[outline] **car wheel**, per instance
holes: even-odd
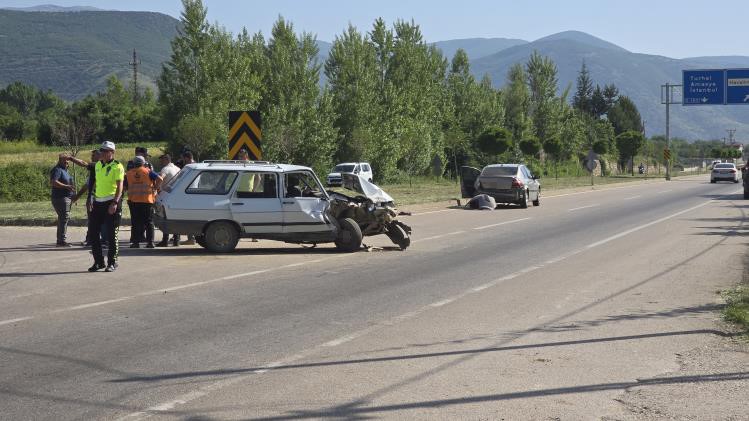
[[[200,246],[204,248],[208,248],[206,242],[205,236],[203,235],[196,235],[195,238],[196,243]]]
[[[716,184],[716,180],[712,179],[709,181],[714,184],[715,182]]]
[[[401,250],[404,250],[410,246],[410,238],[403,228],[397,224],[392,223],[387,226],[385,233],[391,240],[395,244],[399,246]]]
[[[339,220],[339,230],[337,238],[335,241],[336,247],[340,250],[346,252],[353,252],[360,249],[363,237],[359,226],[352,218],[343,218]]]
[[[237,229],[232,223],[225,221],[218,221],[210,224],[205,231],[204,239],[207,249],[213,252],[222,253],[227,253],[234,250],[239,240],[239,233]]]
[[[528,208],[529,198],[529,193],[526,189],[526,191],[524,191],[520,201],[520,207],[524,209]]]
[[[749,199],[749,191],[745,190],[744,189],[744,193],[743,195],[744,199]]]
[[[540,189],[537,193],[536,201],[535,199],[533,202],[533,206],[540,206]]]

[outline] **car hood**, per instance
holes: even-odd
[[[343,173],[342,175],[342,187],[346,189],[354,191],[366,197],[376,203],[381,203],[394,202],[393,198],[386,193],[380,188],[363,177],[357,174]]]

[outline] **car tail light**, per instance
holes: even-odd
[[[522,181],[516,178],[513,178],[512,181],[511,187],[514,188],[522,188],[524,185]]]
[[[736,170],[732,169],[731,168],[730,173],[736,173]]]

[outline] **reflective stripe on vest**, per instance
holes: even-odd
[[[128,198],[131,202],[140,203],[155,203],[155,197],[156,195],[153,182],[149,176],[151,170],[145,167],[138,167],[132,169],[127,172],[127,179],[128,185],[127,190]]]

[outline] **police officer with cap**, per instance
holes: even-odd
[[[95,263],[87,270],[94,272],[104,268],[106,272],[114,272],[117,268],[119,227],[121,216],[121,205],[124,188],[125,170],[123,165],[114,159],[115,145],[112,141],[104,141],[100,148],[100,161],[94,166],[95,176],[95,187],[93,195],[93,206],[91,214],[92,221],[91,228],[92,251]],[[105,266],[100,237],[101,225],[106,225],[108,248],[107,265]]]

